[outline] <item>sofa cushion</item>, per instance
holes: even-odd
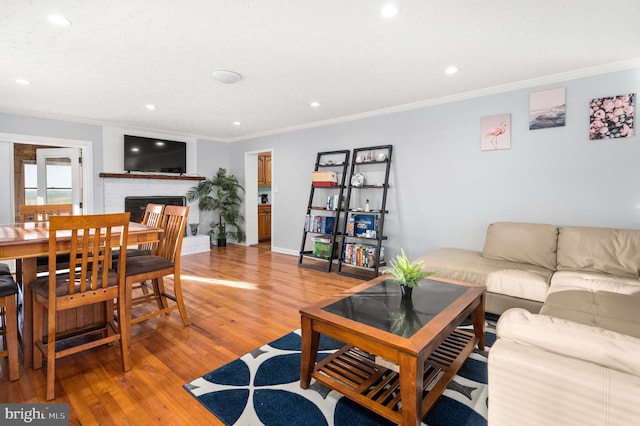
[[[484,257],[480,252],[470,250],[451,248],[442,248],[423,256],[418,259],[424,261],[424,269],[430,271],[436,271],[438,276],[488,286],[488,291],[492,291],[490,284],[496,289],[509,289],[512,296],[528,298],[524,295],[536,295],[536,301],[542,294],[546,294],[553,271],[537,266],[492,259]],[[515,280],[519,280],[520,284],[507,284],[509,277],[516,277]],[[489,279],[490,275],[495,275],[495,278]],[[531,285],[532,289],[524,288]],[[516,291],[520,285],[520,291]]]
[[[540,312],[541,314],[553,316],[599,327],[618,332],[640,337],[640,284],[640,280],[636,277],[617,276],[608,274],[577,271],[558,271],[552,278],[548,296]]]
[[[590,291],[569,290],[551,293],[539,313],[602,328],[640,338],[640,292],[634,295],[629,295],[603,291],[590,292]]]
[[[558,271],[552,276],[549,293],[571,290],[604,291],[625,294],[634,294],[640,292],[640,277],[634,277],[593,272],[577,271]]]
[[[538,314],[533,314],[523,309],[514,308],[507,311],[501,316],[497,324],[496,332],[499,339],[506,339],[529,346],[541,348],[549,352],[576,359],[580,359],[623,372],[635,375],[640,375],[640,359],[637,355],[640,351],[640,339],[632,336],[560,318]]]
[[[487,277],[486,284],[488,292],[496,293],[541,302],[545,302],[549,286],[549,279],[550,273],[546,270],[542,271],[534,270],[532,268],[527,270],[511,269],[503,269],[490,272]]]
[[[497,222],[489,225],[482,255],[487,258],[518,263],[524,263],[541,267],[552,270],[556,270],[556,255],[558,230],[556,226],[544,224]]]
[[[640,275],[640,231],[634,230],[623,230],[608,228],[570,227],[560,227],[558,241],[557,270],[574,270],[594,272],[600,272],[617,275],[634,276]]]

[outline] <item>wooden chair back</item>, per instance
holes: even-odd
[[[160,226],[162,220],[162,216],[165,208],[165,206],[161,204],[155,204],[149,203],[146,207],[144,214],[142,218],[141,223],[149,226],[158,227]]]
[[[73,204],[47,204],[45,205],[20,205],[19,210],[19,218],[20,222],[39,222],[48,221],[51,216],[72,215],[73,213]]]
[[[43,222],[48,221],[51,216],[73,215],[73,204],[46,204],[44,205],[19,205],[19,220],[21,223],[28,222]],[[46,255],[37,259],[37,272],[47,272],[48,268]],[[67,255],[60,255],[58,258],[59,269],[65,269],[69,267],[68,262],[63,262],[68,259]],[[21,259],[16,259],[16,276],[22,276],[22,263]]]
[[[173,263],[175,268],[178,268],[189,209],[189,206],[180,206],[166,205],[164,211],[161,226],[164,230],[162,242],[158,249],[157,255],[165,258]]]
[[[86,296],[93,292],[124,283],[125,268],[121,268],[116,272],[112,265],[111,248],[126,249],[130,214],[125,212],[116,214],[106,214],[75,216],[52,216],[49,220],[49,270],[56,270],[56,264],[58,257],[56,251],[56,241],[62,235],[70,235],[70,254],[69,281],[66,289],[56,288],[56,275],[50,274],[49,278],[49,293],[50,298],[65,296],[76,296],[82,294],[82,297],[95,298]],[[119,241],[114,244],[114,230],[120,232]],[[97,303],[93,301],[78,304]],[[105,296],[97,296],[101,301]]]
[[[149,203],[147,205],[141,221],[141,223],[148,226],[157,227],[161,226],[165,206],[161,204],[155,204]],[[158,243],[156,242],[154,243],[150,243],[138,245],[138,249],[141,250],[147,251],[150,253],[154,253]]]

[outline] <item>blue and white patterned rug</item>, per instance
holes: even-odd
[[[236,360],[184,385],[185,389],[227,425],[247,426],[252,425],[283,426],[302,425],[306,426],[325,425],[343,426],[388,425],[393,424],[313,380],[309,388],[305,390],[300,388],[299,383],[301,338],[299,329],[288,334],[247,354]],[[487,425],[487,352],[475,349],[438,401],[423,419],[424,426]],[[340,342],[321,335],[319,360],[343,346]],[[495,320],[488,320],[485,328],[487,348],[495,342]],[[473,329],[467,325],[460,328]]]

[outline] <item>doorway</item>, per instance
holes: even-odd
[[[245,227],[248,245],[271,249],[273,238],[273,211],[275,201],[273,187],[273,151],[270,149],[245,153]]]
[[[48,146],[15,143],[13,147],[14,155],[14,215],[16,222],[19,217],[19,206],[26,204],[74,204],[74,214],[82,214],[83,210],[82,169],[82,150],[78,148],[63,148]]]

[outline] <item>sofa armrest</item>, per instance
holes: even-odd
[[[640,338],[634,337],[600,328],[554,317],[537,314],[532,314],[524,309],[514,308],[503,313],[498,322],[496,330],[497,337],[540,349],[563,356],[579,359],[636,376],[640,376]]]

